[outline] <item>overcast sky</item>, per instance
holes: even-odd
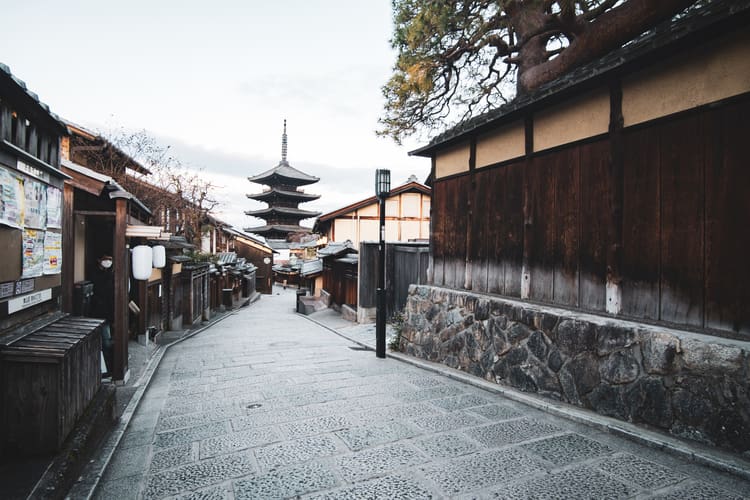
[[[217,192],[223,204],[219,217],[240,228],[260,224],[243,213],[266,205],[248,200],[245,195],[263,189],[245,179],[275,166],[280,161],[283,120],[288,119],[289,162],[295,167],[322,180],[304,189],[323,196],[317,201],[304,204],[300,208],[328,212],[373,194],[374,170],[390,167],[394,186],[402,183],[413,173],[423,182],[429,172],[429,159],[409,157],[406,153],[422,145],[413,141],[401,147],[374,134],[383,105],[381,87],[387,80],[396,57],[388,42],[392,32],[390,0],[286,0],[274,2],[255,0],[130,0],[126,2],[29,0],[3,5],[0,35],[0,60],[61,117],[97,131],[123,127],[134,130],[146,129],[164,145],[169,145],[180,160],[202,171],[223,188]]]

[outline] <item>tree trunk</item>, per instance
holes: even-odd
[[[531,91],[561,76],[575,67],[593,60],[623,45],[656,24],[673,16],[678,12],[693,4],[695,0],[630,0],[605,13],[589,23],[582,23],[584,28],[556,58],[548,60],[545,54],[540,62],[539,45],[546,45],[546,39],[541,35],[525,41],[521,35],[521,42],[532,45],[526,53],[523,46],[519,53],[518,94]],[[535,25],[541,13],[533,10],[529,13],[511,15],[511,22],[520,35],[529,27],[538,30],[541,25]],[[518,11],[529,10],[527,5],[517,6]],[[537,4],[530,4],[533,8],[538,10]],[[520,24],[516,28],[516,19]],[[536,19],[535,23],[528,20]],[[530,61],[524,61],[527,56]]]

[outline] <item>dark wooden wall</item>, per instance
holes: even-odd
[[[429,245],[425,243],[417,243],[393,242],[385,244],[385,262],[386,314],[388,318],[402,311],[406,303],[409,286],[413,284],[425,284],[429,281],[427,273],[429,262]],[[377,298],[376,294],[379,268],[379,242],[361,242],[360,246],[359,261],[358,306],[365,308],[377,308]]]
[[[357,303],[358,268],[356,263],[340,262],[334,257],[324,259],[323,276],[323,287],[330,295],[331,302],[338,305],[348,305],[356,307]]]
[[[750,239],[746,226],[750,220],[750,173],[747,142],[750,135],[750,95],[628,129],[593,140],[570,145],[462,175],[435,180],[433,191],[432,240],[434,285],[521,297],[524,263],[530,279],[528,299],[591,311],[605,311],[607,267],[615,259],[621,281],[623,316],[750,335]],[[614,247],[616,257],[607,256]]]
[[[272,269],[273,263],[273,254],[271,250],[265,251],[244,243],[238,239],[234,239],[234,250],[238,256],[244,258],[258,268],[256,274],[257,278],[256,283],[256,288],[259,293],[266,294],[271,294],[273,285],[273,273]],[[264,261],[265,257],[269,259],[268,265]]]

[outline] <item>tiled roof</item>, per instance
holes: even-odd
[[[310,232],[310,228],[303,227],[299,225],[267,225],[263,226],[257,227],[244,228],[244,231],[255,233],[263,233],[272,231],[289,232]]]
[[[10,68],[6,65],[0,62],[0,79],[4,79],[26,97],[28,104],[32,104],[42,111],[42,115],[46,118],[49,124],[56,128],[61,135],[67,135],[67,129],[65,125],[56,114],[51,111],[48,105],[40,101],[39,96],[35,93],[28,89],[25,82],[12,74]]]
[[[254,176],[248,177],[249,181],[254,183],[271,185],[271,183],[275,183],[273,178],[284,180],[288,180],[290,184],[297,185],[311,184],[320,181],[318,177],[311,176],[298,170],[290,165],[286,160],[282,160],[277,166],[262,173]]]
[[[296,200],[312,201],[320,198],[321,195],[305,193],[301,191],[296,191],[284,190],[277,187],[273,187],[260,193],[254,194],[247,194],[247,198],[263,201],[270,199],[281,198],[288,198]]]
[[[278,214],[282,215],[299,216],[306,218],[315,217],[321,214],[316,211],[311,211],[295,208],[274,206],[257,210],[247,211],[244,213],[250,216],[254,216],[262,218],[267,215]]]
[[[322,248],[317,251],[318,256],[322,257],[326,257],[342,255],[349,254],[356,254],[359,252],[354,247],[353,243],[349,240],[341,243],[331,242],[325,247]]]

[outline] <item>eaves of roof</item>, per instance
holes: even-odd
[[[88,142],[99,141],[109,147],[117,155],[125,159],[128,163],[127,168],[146,175],[153,173],[109,140],[103,137],[98,134],[68,120],[62,119],[62,122],[66,125],[66,129],[69,135],[76,136],[81,138]]]
[[[287,207],[269,207],[262,209],[249,211],[245,211],[245,214],[249,216],[254,216],[262,218],[262,216],[274,214],[297,216],[308,218],[315,217],[321,214],[319,212]]]
[[[310,232],[310,228],[303,227],[298,225],[268,225],[264,226],[248,228],[245,228],[244,231],[249,232],[261,233],[277,230],[275,231],[294,232]]]
[[[150,215],[152,214],[151,210],[142,202],[116,182],[114,178],[100,173],[63,158],[60,165],[70,171],[102,183],[100,195],[106,191],[110,199],[124,198],[129,200],[136,204],[141,210]]]
[[[310,201],[318,199],[322,195],[305,193],[301,191],[295,191],[283,190],[273,186],[272,188],[255,194],[246,194],[247,198],[262,201],[267,199],[282,198],[286,198],[296,200],[301,200]]]
[[[20,100],[19,105],[24,106],[26,112],[30,112],[35,116],[27,116],[31,119],[38,119],[48,128],[62,136],[68,135],[67,128],[61,119],[54,113],[50,109],[48,105],[42,102],[37,94],[28,89],[25,82],[12,74],[10,68],[6,65],[0,62],[0,88],[5,87],[13,94],[7,97]]]
[[[262,173],[257,175],[248,177],[248,181],[261,184],[268,184],[267,181],[276,177],[288,179],[294,184],[298,184],[300,185],[318,182],[320,179],[300,171],[292,166],[286,161],[282,160],[277,166]]]
[[[378,202],[378,198],[376,196],[373,196],[328,213],[322,215],[316,220],[319,222],[324,222],[335,218],[350,212]],[[391,189],[387,197],[388,198],[407,192],[414,191],[422,193],[422,194],[431,195],[431,188],[417,182],[409,182]]]

